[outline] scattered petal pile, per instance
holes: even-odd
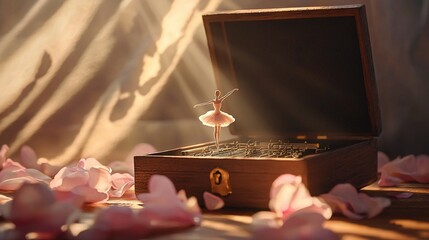
[[[199,225],[202,217],[201,212],[195,197],[187,198],[185,192],[181,190],[177,193],[173,184],[166,176],[154,175],[150,178],[149,185],[149,193],[139,194],[138,199],[143,200],[144,208],[139,210],[132,210],[132,208],[115,206],[104,209],[98,214],[92,227],[87,230],[80,233],[77,237],[79,239],[95,239],[99,240],[106,239],[139,239],[145,237],[177,230]]]
[[[58,191],[69,191],[85,197],[85,202],[95,202],[106,201],[109,197],[108,192],[112,186],[111,179],[110,169],[102,165],[94,158],[89,158],[87,159],[81,159],[76,166],[70,167],[64,167],[58,172],[50,183],[51,188]]]

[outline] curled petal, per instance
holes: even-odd
[[[39,171],[35,169],[27,169],[18,163],[11,160],[12,159],[7,159],[5,163],[3,164],[4,168],[0,172],[0,190],[4,190],[9,191],[17,190],[25,182],[32,183],[43,182],[47,184],[51,179]]]
[[[11,159],[7,159],[3,164],[3,169],[5,168],[9,168],[9,170],[13,170],[24,169],[26,168],[20,164],[21,163],[16,162]]]
[[[278,193],[284,184],[292,185],[296,186],[303,182],[301,176],[297,176],[290,174],[284,174],[276,178],[272,184],[270,192],[270,198],[274,198]]]
[[[216,210],[221,209],[224,205],[224,201],[219,197],[208,192],[204,192],[203,195],[204,202],[207,209],[210,210]]]
[[[301,177],[296,177],[292,175],[287,174],[281,176],[274,181],[271,190],[271,198],[269,204],[270,209],[276,213],[280,217],[284,219],[290,214],[297,210],[311,206],[313,203],[313,199],[305,186],[301,181]]]
[[[381,169],[381,176],[379,182],[378,181],[379,186],[394,186],[400,183],[405,182],[412,182],[429,183],[429,155],[421,155],[417,156],[411,155],[407,156],[402,158],[398,158],[384,165]]]
[[[133,186],[134,186],[134,177],[129,174],[125,173],[123,174],[115,173],[113,174],[112,175],[112,189],[110,189],[109,194],[112,197],[119,197],[123,196],[124,193]]]
[[[50,187],[53,189],[61,191],[70,191],[76,187],[78,186],[85,185],[87,184],[89,177],[89,173],[86,171],[80,168],[76,167],[64,167],[56,174],[54,178],[50,183]]]
[[[363,193],[358,193],[356,189],[352,185],[348,184],[338,184],[327,194],[323,194],[319,196],[330,205],[334,212],[338,212],[352,219],[372,218],[377,215],[386,207],[390,205],[390,200],[386,198],[374,198],[370,197]]]
[[[14,191],[18,189],[25,183],[36,183],[41,182],[31,177],[27,176],[21,176],[23,177],[10,178],[4,181],[0,182],[0,190],[9,191]]]
[[[109,167],[102,165],[99,161],[94,158],[88,158],[86,159],[80,159],[80,161],[78,163],[77,167],[87,170],[89,170],[92,168],[100,168],[104,169],[110,173],[111,171],[111,169]]]
[[[112,184],[111,180],[111,176],[107,169],[101,168],[96,168],[94,167],[89,170],[89,172],[88,185],[93,188],[97,190],[99,192],[108,192],[110,189]]]

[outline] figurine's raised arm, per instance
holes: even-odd
[[[192,107],[195,108],[201,106],[202,106],[211,104],[215,101],[212,100],[202,103],[197,104]]]
[[[229,97],[233,92],[234,94],[234,92],[239,90],[240,89],[236,88],[232,90],[227,93],[222,97],[221,96],[220,101],[222,101],[226,98]]]

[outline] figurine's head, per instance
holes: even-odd
[[[220,90],[216,90],[215,93],[216,98],[220,98],[219,97],[221,93]]]

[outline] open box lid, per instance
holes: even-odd
[[[365,9],[363,5],[347,6],[248,10],[210,13],[203,15],[203,19],[211,58],[218,87],[224,94],[235,87],[240,89],[224,101],[222,110],[234,116],[237,121],[230,125],[231,134],[243,136],[271,136],[304,139],[363,139],[378,136],[381,130],[381,124],[373,65]]]

